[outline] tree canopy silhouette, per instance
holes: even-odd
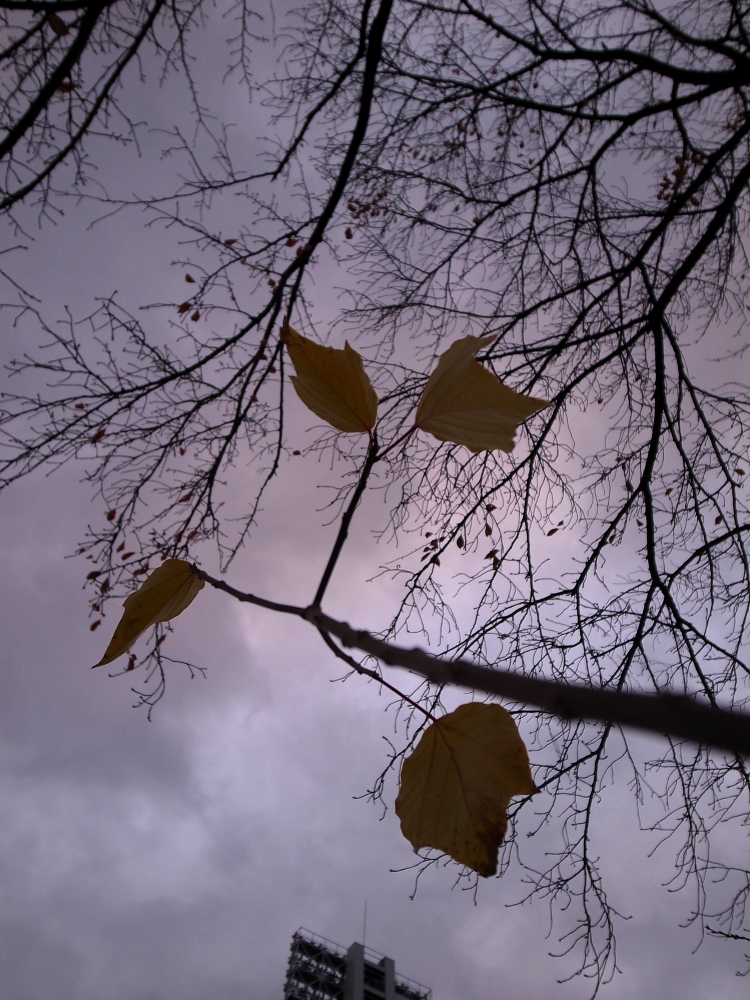
[[[228,581],[200,574],[236,596],[274,607],[230,578],[232,557],[253,539],[268,484],[285,471],[288,364],[280,331],[284,318],[319,340],[356,342],[380,398],[377,439],[321,429],[309,446],[338,463],[341,528],[318,594],[303,612],[351,668],[379,676],[378,660],[365,667],[341,646],[357,646],[355,632],[327,617],[319,606],[375,460],[401,552],[383,568],[404,584],[387,634],[362,638],[358,647],[386,664],[402,633],[418,631],[440,657],[593,693],[687,697],[709,710],[746,708],[750,567],[747,550],[750,394],[747,384],[750,13],[734,0],[584,3],[317,0],[285,15],[275,76],[254,79],[250,52],[266,45],[247,5],[227,5],[227,87],[240,81],[262,100],[269,119],[261,166],[236,159],[231,132],[209,116],[199,96],[202,4],[30,2],[2,0],[3,203],[13,224],[70,196],[90,198],[105,212],[137,207],[189,240],[185,302],[170,304],[174,335],[165,337],[112,298],[61,333],[23,289],[10,307],[35,328],[44,351],[15,361],[3,400],[3,483],[80,456],[103,501],[101,519],[79,550],[94,557],[92,608],[133,588],[158,556],[203,562],[213,541]],[[605,980],[615,969],[613,912],[588,842],[601,789],[608,780],[654,790],[663,811],[643,821],[672,841],[678,882],[698,888],[693,918],[729,935],[741,935],[750,883],[746,863],[711,846],[714,826],[748,821],[748,774],[738,738],[723,742],[670,727],[658,760],[631,749],[624,717],[537,700],[526,689],[512,713],[527,737],[539,798],[512,803],[500,867],[526,863],[518,831],[547,817],[559,832],[559,850],[541,871],[530,864],[531,894],[546,897],[553,911],[578,903],[565,948],[578,949],[581,971]],[[465,336],[489,337],[479,360],[518,393],[552,402],[526,425],[512,456],[413,433],[416,406],[439,354]],[[102,132],[118,142],[139,132],[128,102],[135,60],[149,73],[179,72],[198,127],[189,139],[179,127],[166,140],[178,168],[171,191],[125,197],[90,184],[89,140]],[[407,694],[402,760],[420,731],[418,706],[439,713],[442,673]],[[258,469],[258,487],[237,519],[225,515],[235,469]],[[144,661],[143,701],[152,705],[164,689],[163,653],[157,641]],[[447,571],[453,568],[472,615],[457,613]],[[222,206],[231,197],[239,224],[227,238]],[[333,276],[341,295],[320,294]]]

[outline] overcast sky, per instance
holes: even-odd
[[[71,466],[48,477],[38,473],[0,497],[2,655],[0,682],[0,1000],[279,1000],[291,936],[302,925],[345,946],[362,938],[364,903],[368,902],[367,945],[395,958],[396,970],[433,988],[435,1000],[587,998],[592,984],[579,978],[557,986],[575,967],[575,959],[553,959],[564,923],[551,929],[544,903],[508,908],[525,890],[515,878],[484,880],[477,897],[454,887],[456,868],[427,872],[413,900],[414,875],[406,869],[416,860],[394,817],[361,798],[385,764],[393,717],[383,714],[388,699],[358,678],[334,684],[342,670],[308,628],[235,603],[207,589],[179,621],[168,647],[208,669],[205,680],[176,667],[151,722],[133,706],[130,677],[108,678],[106,667],[92,672],[115,622],[113,608],[100,631],[91,634],[82,582],[86,565],[68,557],[102,509],[81,478],[83,466]],[[649,858],[655,839],[639,832],[630,791],[614,787],[598,817],[595,838],[612,903],[626,918],[618,926],[620,973],[602,994],[608,998],[745,998],[749,982],[735,976],[750,945],[700,940],[695,928],[682,928],[693,900],[661,887],[673,875],[668,848]],[[25,256],[24,273],[43,292],[50,317],[65,303],[83,315],[96,297],[119,288],[131,304],[180,298],[182,273],[169,266],[180,254],[176,234],[143,229],[139,217],[120,217],[89,231],[87,210],[69,206],[59,225],[37,232]],[[290,460],[267,499],[260,530],[232,569],[231,582],[279,600],[308,600],[332,536],[318,510],[324,471],[312,457]],[[380,512],[372,503],[364,508],[330,595],[330,611],[367,627],[382,624],[393,605],[395,583],[367,580],[387,555],[370,537]],[[18,354],[33,335],[33,324],[14,331],[4,325],[3,357]],[[134,167],[125,159],[105,161],[110,178]],[[154,105],[154,115],[165,120],[169,90]],[[247,111],[248,136],[257,125],[256,111]],[[240,98],[233,92],[235,119],[241,115]],[[303,435],[302,409],[293,426]]]

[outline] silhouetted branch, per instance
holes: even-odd
[[[387,665],[401,667],[414,672],[436,685],[450,685],[499,696],[536,707],[564,719],[592,720],[617,725],[622,725],[741,754],[750,754],[750,716],[700,704],[691,698],[669,694],[647,695],[617,690],[597,689],[528,677],[499,669],[490,669],[462,660],[451,660],[431,655],[417,648],[407,649],[378,638],[366,631],[354,628],[323,613],[317,602],[306,608],[280,604],[238,590],[195,566],[196,574],[211,585],[241,601],[286,614],[292,614],[311,622],[321,633],[336,636],[345,647],[359,649]]]

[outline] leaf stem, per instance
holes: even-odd
[[[304,618],[308,609],[298,606],[285,604],[265,599],[249,593],[238,590],[220,579],[213,577],[193,563],[193,570],[197,577],[208,583],[216,589],[223,591],[243,603],[250,603],[276,612],[293,615]]]

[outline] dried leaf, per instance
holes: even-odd
[[[47,16],[47,23],[56,35],[62,37],[68,34],[70,30],[70,26],[57,14],[51,11]]]
[[[497,852],[507,829],[507,808],[512,796],[533,794],[538,791],[531,775],[527,751],[510,714],[499,705],[472,703],[464,705],[433,723],[426,729],[413,753],[403,762],[401,786],[395,807],[404,834],[416,850],[426,847],[439,849],[486,878],[497,872]]]
[[[125,611],[101,660],[95,666],[108,664],[127,651],[144,631],[154,624],[171,620],[187,608],[204,585],[204,581],[197,577],[191,564],[181,559],[168,559],[145,580],[141,587],[127,598],[124,603]]]
[[[364,370],[362,357],[347,342],[342,350],[320,345],[305,337],[285,323],[281,332],[281,339],[286,346],[296,372],[292,382],[299,397],[315,414],[341,431],[351,433],[366,433],[374,427],[377,419],[377,396]]]
[[[440,440],[464,445],[474,452],[496,449],[512,452],[517,427],[535,413],[550,405],[548,401],[520,394],[504,384],[491,372],[475,360],[476,353],[495,339],[491,336],[481,338],[468,336],[455,342],[440,358],[424,389],[414,423]]]

